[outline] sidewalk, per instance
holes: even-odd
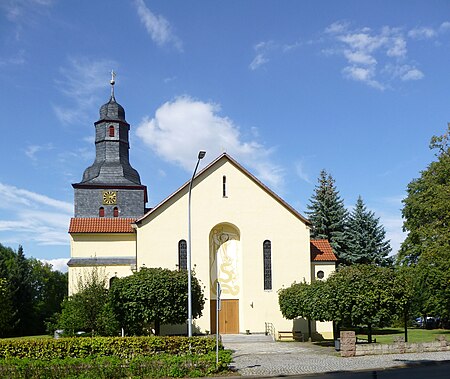
[[[450,352],[440,352],[384,355],[343,358],[331,347],[320,347],[310,343],[294,342],[275,342],[269,337],[262,335],[222,335],[222,341],[225,348],[233,351],[233,367],[242,376],[266,376],[302,374],[375,369],[397,367],[435,361],[450,361]]]

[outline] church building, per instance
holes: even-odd
[[[192,266],[204,290],[205,304],[202,317],[194,321],[193,333],[215,333],[216,283],[220,282],[222,291],[219,330],[223,334],[271,332],[276,336],[278,331],[300,331],[307,335],[308,327],[305,320],[285,320],[280,312],[277,291],[297,282],[325,279],[335,268],[336,258],[327,240],[310,240],[310,222],[228,154],[223,152],[193,178],[191,196],[191,248]],[[141,183],[139,174],[131,165],[129,159],[129,125],[126,120],[124,108],[116,102],[112,79],[110,100],[101,107],[99,120],[94,123],[96,156],[93,164],[85,170],[81,182],[74,184],[74,216],[70,222],[71,258],[69,262],[69,294],[76,292],[78,279],[95,267],[100,268],[109,280],[130,275],[141,267],[160,267],[175,270],[187,269],[188,214],[189,180],[153,208],[147,208],[147,187]],[[326,338],[332,338],[332,324],[316,322],[312,329]],[[186,325],[166,325],[161,327],[162,334],[186,334]]]

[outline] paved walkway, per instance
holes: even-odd
[[[275,342],[269,337],[262,335],[223,335],[222,340],[225,348],[232,350],[234,359],[232,365],[240,375],[247,376],[255,375],[260,376],[292,375],[299,374],[317,373],[389,368],[435,361],[450,361],[450,352],[415,353],[343,358],[331,347],[321,347],[310,343],[294,342]]]

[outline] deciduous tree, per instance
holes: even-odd
[[[63,301],[61,315],[58,323],[58,327],[64,330],[65,334],[72,335],[78,331],[82,331],[89,332],[93,335],[101,335],[105,336],[118,334],[119,327],[109,302],[108,291],[106,287],[106,278],[102,272],[98,269],[94,268],[84,276],[79,276],[77,287],[77,292]]]
[[[148,334],[153,326],[157,335],[160,331],[160,324],[181,324],[186,322],[188,309],[187,305],[188,279],[186,270],[175,271],[159,268],[142,268],[131,276],[115,280],[110,291],[111,297],[111,303],[122,327],[130,334],[139,335]],[[193,275],[192,280],[192,313],[194,318],[201,316],[204,303],[203,294],[198,280]]]

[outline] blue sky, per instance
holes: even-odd
[[[27,256],[50,260],[58,267],[70,256],[68,223],[73,211],[73,183],[79,182],[84,170],[94,159],[94,123],[98,118],[99,107],[109,99],[110,70],[116,70],[116,100],[125,107],[127,120],[131,125],[130,163],[140,172],[142,183],[148,186],[149,206],[153,206],[188,180],[194,168],[198,149],[208,150],[203,166],[225,150],[303,214],[322,168],[331,173],[347,207],[352,208],[359,194],[382,221],[395,252],[404,237],[401,228],[401,203],[406,187],[434,158],[428,146],[431,135],[443,133],[450,118],[450,2],[443,1],[118,1],[1,0],[0,5],[0,95],[2,119],[0,147],[0,243],[15,248],[22,243]]]

